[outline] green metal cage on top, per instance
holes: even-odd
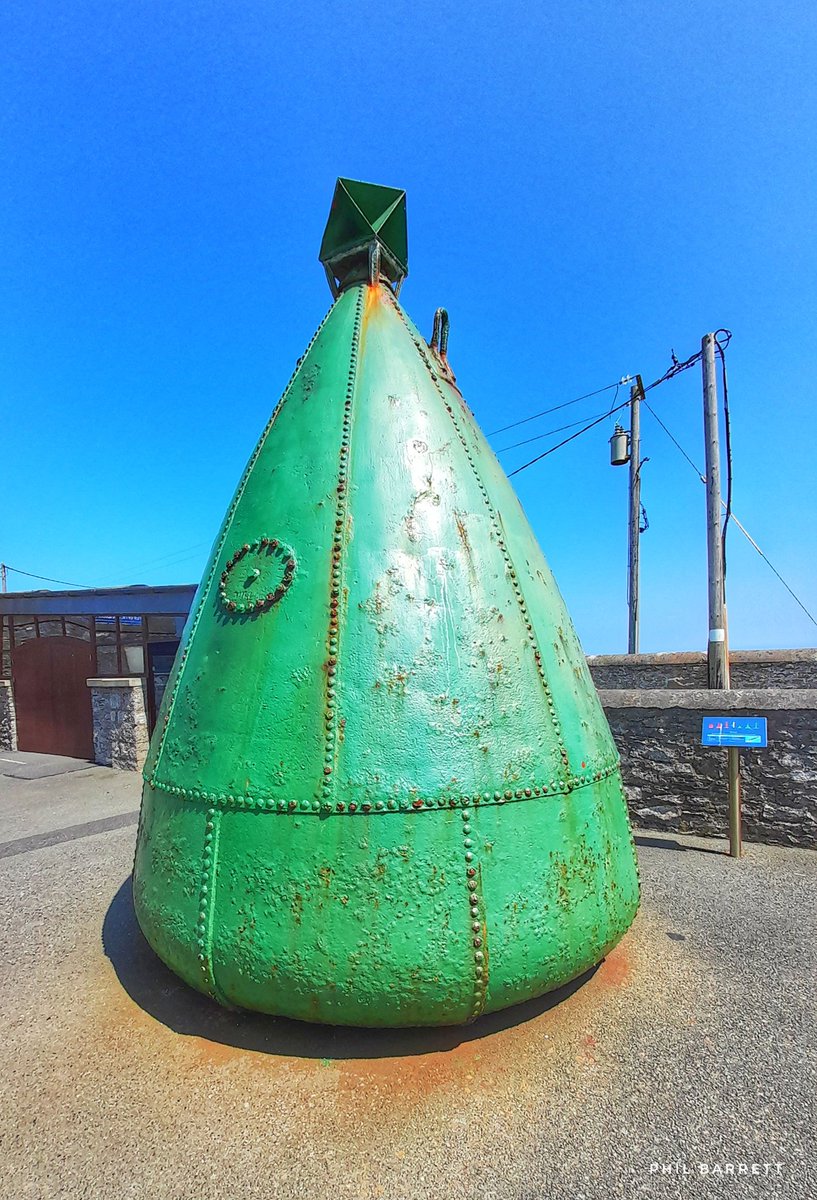
[[[419,334],[396,299],[408,264],[404,192],[340,179],[320,253],[334,298],[249,460],[214,546],[163,702],[148,758],[134,872],[134,900],[141,928],[158,955],[187,982],[225,1005],[326,1023],[383,1026],[459,1024],[565,984],[599,961],[627,930],[638,905],[638,878],[616,750],[564,603],[511,487],[457,388],[447,357],[447,317],[440,309],[430,344]]]

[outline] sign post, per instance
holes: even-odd
[[[730,856],[739,859],[742,855],[742,814],[740,780],[740,768],[739,751],[737,747],[730,746],[727,752],[728,792],[730,798],[729,809],[729,828]]]
[[[741,857],[742,847],[741,816],[739,781],[739,749],[758,749],[767,747],[767,721],[765,717],[755,716],[704,716],[702,722],[701,745],[711,747],[722,747],[727,749],[730,800],[729,813],[730,856],[737,858]]]

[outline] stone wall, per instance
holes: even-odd
[[[141,769],[146,757],[149,741],[143,682],[139,677],[95,678],[87,681],[91,689],[93,720],[94,754],[96,763],[122,770],[136,771]]]
[[[17,750],[17,736],[16,713],[11,679],[0,679],[0,749],[10,751]]]
[[[708,688],[706,653],[684,652],[684,653],[588,656],[588,664],[596,686],[601,689],[622,688]],[[817,688],[817,649],[791,649],[793,650],[731,651],[730,656],[731,682],[733,688]]]
[[[600,690],[600,696],[622,759],[622,771],[633,823],[640,828],[724,836],[728,830],[727,751],[700,746],[702,716],[717,714],[767,716],[769,748],[740,751],[744,836],[749,840],[817,848],[817,689],[733,689],[728,692],[665,687],[661,689]]]

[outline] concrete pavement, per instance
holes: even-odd
[[[9,750],[0,750],[0,775],[31,780],[77,771],[86,770],[92,765],[88,760],[29,751]]]
[[[335,1030],[224,1012],[177,981],[150,953],[135,924],[128,886],[140,789],[137,777],[92,767],[75,773],[37,779],[0,778],[0,900],[3,972],[0,976],[0,1137],[3,1196],[173,1199],[258,1197],[411,1200],[428,1197],[498,1200],[605,1200],[620,1197],[814,1196],[814,919],[817,854],[752,845],[740,863],[725,858],[721,842],[650,834],[638,839],[644,899],[634,929],[598,970],[556,996],[481,1021],[467,1029],[400,1033]]]

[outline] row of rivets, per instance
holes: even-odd
[[[392,797],[371,801],[324,804],[316,800],[303,799],[299,800],[259,795],[253,796],[213,793],[148,779],[148,783],[154,788],[182,798],[215,804],[221,807],[285,813],[319,811],[342,813],[401,812],[414,812],[485,805],[498,805],[554,795],[566,794],[581,787],[601,781],[620,770],[619,759],[596,770],[589,770],[568,780],[551,780],[546,784],[528,786],[523,788],[496,790],[457,796],[443,796],[428,798],[413,796]]]
[[[484,1009],[488,983],[486,927],[485,916],[480,911],[480,900],[478,884],[478,868],[474,864],[471,813],[470,808],[463,808],[462,813],[466,887],[468,896],[469,910],[469,930],[474,966],[474,990],[471,1019],[478,1017]]]
[[[230,530],[233,516],[242,497],[248,479],[282,407],[287,399],[304,362],[324,327],[337,301],[334,300],[309,343],[305,352],[298,360],[294,370],[249,460],[223,524],[210,571],[204,585],[200,590],[200,599],[187,637],[178,657],[159,741],[154,760],[153,780],[158,769],[171,713],[175,704],[189,650],[214,579],[223,547]]]
[[[337,673],[340,631],[339,613],[342,590],[342,557],[343,539],[348,513],[348,489],[353,400],[355,387],[364,297],[364,288],[359,288],[353,328],[349,370],[344,401],[336,505],[331,557],[329,620],[327,640],[325,722],[324,762],[320,802],[312,801],[313,807],[328,813],[336,810],[332,800],[334,771],[337,757],[339,726],[337,695]]]
[[[412,332],[396,299],[392,296],[392,302],[408,331],[417,350],[428,369],[437,391],[450,417],[472,470],[490,518],[499,547],[505,561],[507,571],[523,620],[528,640],[533,650],[536,670],[543,687],[550,718],[556,737],[561,758],[566,768],[571,770],[559,720],[547,678],[530,616],[511,557],[508,552],[501,523],[488,495],[485,485],[478,471],[469,445],[460,427],[451,404],[447,401],[428,355],[426,343]]]
[[[212,899],[212,885],[214,870],[214,836],[216,813],[214,806],[207,809],[206,819],[200,890],[199,895],[199,908],[196,932],[198,959],[206,988],[212,994],[214,990],[214,982],[212,974],[211,953],[209,943],[208,921]]]

